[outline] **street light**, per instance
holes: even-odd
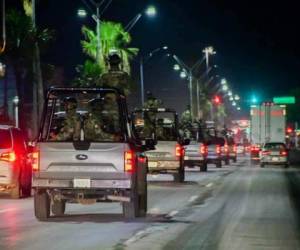
[[[235,101],[233,101],[232,104],[232,106],[236,106],[237,105]]]
[[[242,109],[239,107],[237,107],[237,110],[240,111]]]
[[[234,101],[234,99],[231,95],[229,99],[230,101]]]
[[[228,91],[228,84],[227,86],[226,84],[222,86],[222,89],[224,92]]]
[[[187,77],[187,73],[185,71],[181,71],[180,73],[180,77],[183,78],[183,79]]]
[[[228,96],[232,96],[233,95],[232,91],[228,91]]]
[[[87,15],[87,13],[85,9],[78,9],[77,14],[80,18],[85,18]]]
[[[19,97],[17,96],[16,95],[13,99],[14,108],[15,112],[15,127],[18,128],[19,128]]]
[[[173,68],[175,71],[179,71],[180,70],[180,66],[177,64],[176,63],[173,67]]]
[[[157,15],[157,11],[155,7],[153,6],[148,6],[146,10],[145,9],[145,14],[150,17],[155,17]]]
[[[211,46],[207,47],[203,50],[204,55],[205,53],[206,63],[206,67],[208,71],[209,65],[209,56],[211,55],[215,55],[216,53],[217,52],[213,50],[215,49]]]
[[[224,77],[221,81],[221,85],[226,85],[227,83],[226,79]]]
[[[0,77],[4,77],[5,75],[6,69],[6,65],[1,62],[0,63]]]
[[[128,32],[132,29],[141,18],[143,15],[143,13],[138,13],[125,27],[125,31]],[[148,6],[144,12],[144,14],[150,18],[154,18],[157,14],[157,11],[155,7],[153,6],[149,6],[149,8]]]
[[[167,50],[168,48],[169,47],[165,45],[165,46],[157,48],[153,50],[145,57],[141,56],[140,61],[140,76],[141,94],[141,101],[143,107],[145,101],[144,92],[144,64],[156,53],[162,50]]]
[[[241,99],[240,98],[239,95],[235,95],[234,99],[237,101]]]

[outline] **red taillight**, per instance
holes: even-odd
[[[39,153],[37,150],[36,152],[32,152],[31,155],[31,159],[32,171],[39,171]]]
[[[124,164],[125,172],[133,172],[134,170],[134,153],[132,151],[128,151],[126,152],[125,153],[124,160]]]
[[[287,156],[287,151],[281,151],[280,154],[282,156]]]
[[[230,152],[229,151],[228,145],[224,145],[224,152],[226,153]]]
[[[200,152],[203,156],[204,155],[207,153],[207,147],[203,145],[201,145],[200,148]]]
[[[0,160],[2,161],[11,162],[15,162],[16,160],[16,156],[15,152],[4,152],[6,153],[2,153],[0,156]]]
[[[236,153],[237,151],[237,146],[235,144],[233,147],[233,152]]]
[[[262,151],[262,155],[269,155],[270,153],[270,151]]]
[[[256,152],[260,151],[260,148],[257,146],[252,146],[251,149],[251,151],[256,151]]]
[[[216,149],[215,149],[217,154],[221,154],[221,146],[220,145],[216,145]]]
[[[184,152],[184,150],[182,146],[178,144],[177,143],[175,150],[175,154],[178,158],[179,157],[183,156]]]

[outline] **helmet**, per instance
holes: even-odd
[[[111,64],[120,64],[121,62],[121,58],[117,50],[111,50],[108,55],[108,62]]]
[[[72,97],[65,97],[63,101],[63,103],[65,107],[65,109],[70,110],[76,109],[77,107],[77,102],[76,98]]]

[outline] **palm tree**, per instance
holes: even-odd
[[[103,71],[103,73],[108,71],[108,66],[106,62],[106,59],[109,53],[113,49],[118,50],[121,56],[122,60],[122,69],[130,75],[130,61],[137,55],[139,50],[136,48],[129,48],[128,46],[131,42],[131,37],[129,33],[124,30],[122,24],[109,21],[105,21],[101,23],[100,37],[101,39],[101,50],[100,61],[96,62],[97,42],[97,37],[95,32],[87,27],[83,25],[82,32],[85,38],[82,42],[83,51],[92,59],[97,63]]]

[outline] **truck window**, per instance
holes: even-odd
[[[120,106],[115,93],[92,93],[80,92],[78,93],[65,93],[52,96],[48,100],[44,124],[42,131],[42,141],[57,142],[87,141],[92,142],[123,142],[125,137],[125,132],[122,125],[122,120],[120,114]]]

